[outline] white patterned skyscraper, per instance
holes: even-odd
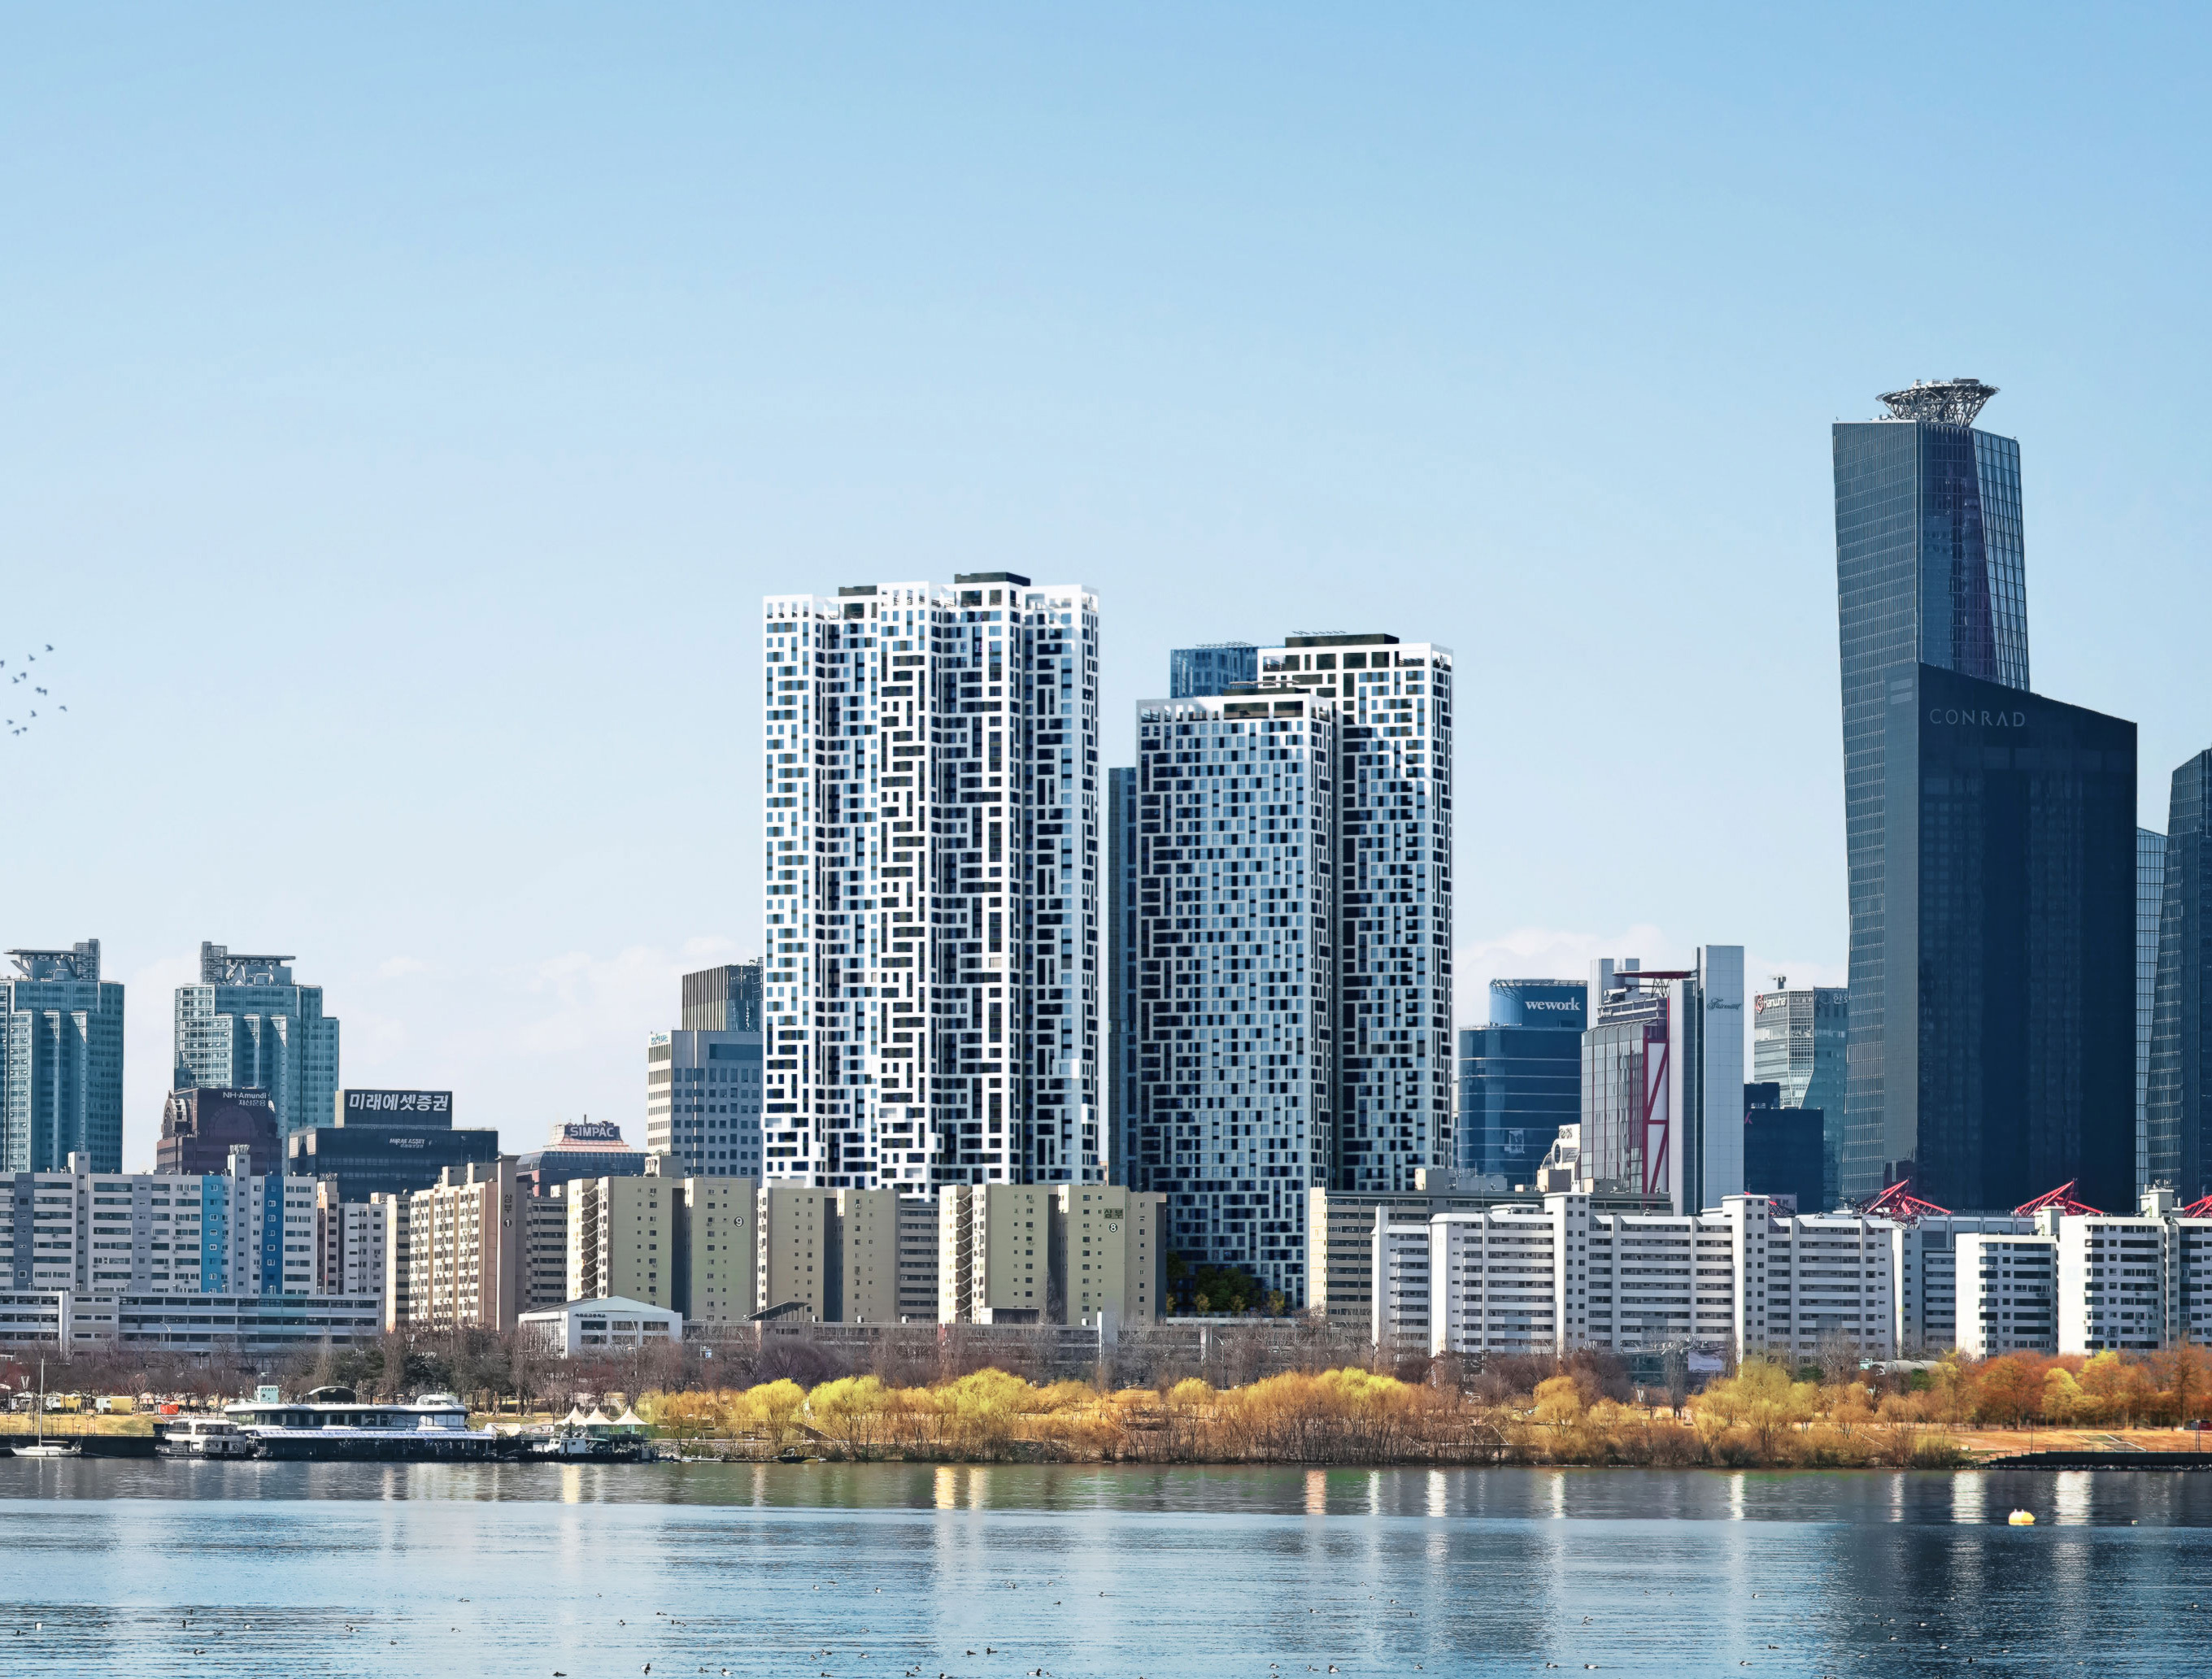
[[[1337,704],[1315,696],[1259,695],[1200,696],[1139,703],[1133,893],[1137,903],[1132,1110],[1120,1121],[1129,1158],[1118,1164],[1131,1188],[1164,1195],[1164,1242],[1188,1263],[1245,1270],[1295,1311],[1310,1303],[1306,1215],[1310,1190],[1330,1187],[1337,1069],[1332,1024],[1335,900],[1332,846]]]
[[[921,1195],[948,1184],[1103,1181],[1105,1158],[1100,1131],[1098,623],[1097,596],[1079,584],[1038,587],[1001,571],[956,576],[951,585],[900,581],[768,597],[764,604],[764,1177],[830,1188],[892,1188]]]
[[[1449,1163],[1453,1072],[1450,1040],[1452,997],[1453,656],[1447,647],[1381,634],[1297,634],[1259,653],[1260,684],[1336,699],[1338,736],[1334,781],[1334,1046],[1338,1060],[1331,1187],[1351,1192],[1411,1192],[1416,1169]]]

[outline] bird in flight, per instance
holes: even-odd
[[[10,686],[32,679],[32,674],[27,666],[38,661],[39,652],[33,652],[25,653],[16,670],[8,673]],[[39,715],[36,709],[29,710],[25,719],[6,718],[5,725],[11,737],[19,737],[29,732],[32,723]],[[38,697],[52,700],[50,688],[33,682],[33,693]],[[40,647],[47,655],[55,650],[52,643],[42,643]],[[6,670],[7,661],[0,658],[0,670]],[[67,706],[60,706],[55,709],[66,712]]]

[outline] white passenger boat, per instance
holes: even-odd
[[[258,1399],[228,1404],[224,1414],[252,1443],[255,1455],[272,1458],[330,1460],[407,1460],[487,1458],[495,1455],[501,1440],[494,1430],[470,1430],[465,1403],[453,1394],[428,1392],[411,1401],[386,1403],[362,1402],[352,1389],[335,1386],[315,1389],[299,1400]]]
[[[226,1418],[202,1417],[180,1417],[162,1433],[156,1445],[157,1456],[171,1458],[222,1459],[245,1458],[253,1455],[253,1442],[234,1422]]]

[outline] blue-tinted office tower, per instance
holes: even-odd
[[[2134,1173],[2135,725],[2030,693],[2018,445],[1972,425],[1993,389],[1964,379],[1887,394],[1887,419],[1835,426],[1833,444],[1850,926],[1850,1009],[1843,1192],[1861,1197],[1906,1177],[1923,1197],[1962,1211],[2009,1206],[2072,1179],[2081,1200],[2112,1209],[2131,1204]]]
[[[1490,986],[1490,1024],[1460,1032],[1455,1163],[1464,1170],[1503,1174],[1510,1184],[1528,1184],[1560,1127],[1580,1119],[1581,1038],[1587,1009],[1587,988],[1582,982],[1557,979],[1496,979]]]
[[[1258,680],[1258,648],[1251,643],[1231,642],[1170,651],[1170,699],[1224,694],[1233,685],[1250,685]]]
[[[7,952],[16,972],[0,977],[0,1170],[12,1173],[64,1171],[71,1154],[83,1154],[96,1173],[121,1171],[124,986],[100,979],[100,942],[94,938],[65,949],[18,949]]]
[[[2186,1203],[2212,1191],[2212,1101],[2208,1101],[2207,1078],[2212,1071],[2212,846],[2208,846],[2207,818],[2212,809],[2212,750],[2193,757],[2173,772],[2162,882],[2149,1076],[2146,1105],[2146,1169],[2148,1181],[2169,1184]]]

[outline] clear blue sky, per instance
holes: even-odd
[[[2144,818],[2162,827],[2166,773],[2212,739],[2204,676],[2208,15],[2201,9],[1339,7],[10,8],[0,100],[0,658],[49,640],[56,713],[0,743],[0,944],[103,940],[111,974],[131,985],[125,1162],[149,1162],[168,1068],[170,993],[204,939],[292,952],[343,1021],[349,1082],[454,1087],[459,1114],[522,1145],[582,1111],[642,1130],[641,1034],[673,1019],[678,972],[757,949],[757,599],[768,591],[1002,567],[1102,592],[1109,758],[1175,644],[1338,627],[1440,639],[1457,649],[1460,1018],[1480,1021],[1486,977],[1740,941],[1758,973],[1838,980],[1845,940],[1828,427],[1911,378],[1974,374],[2002,387],[1983,423],[2021,439],[2036,687],[2142,724]]]

